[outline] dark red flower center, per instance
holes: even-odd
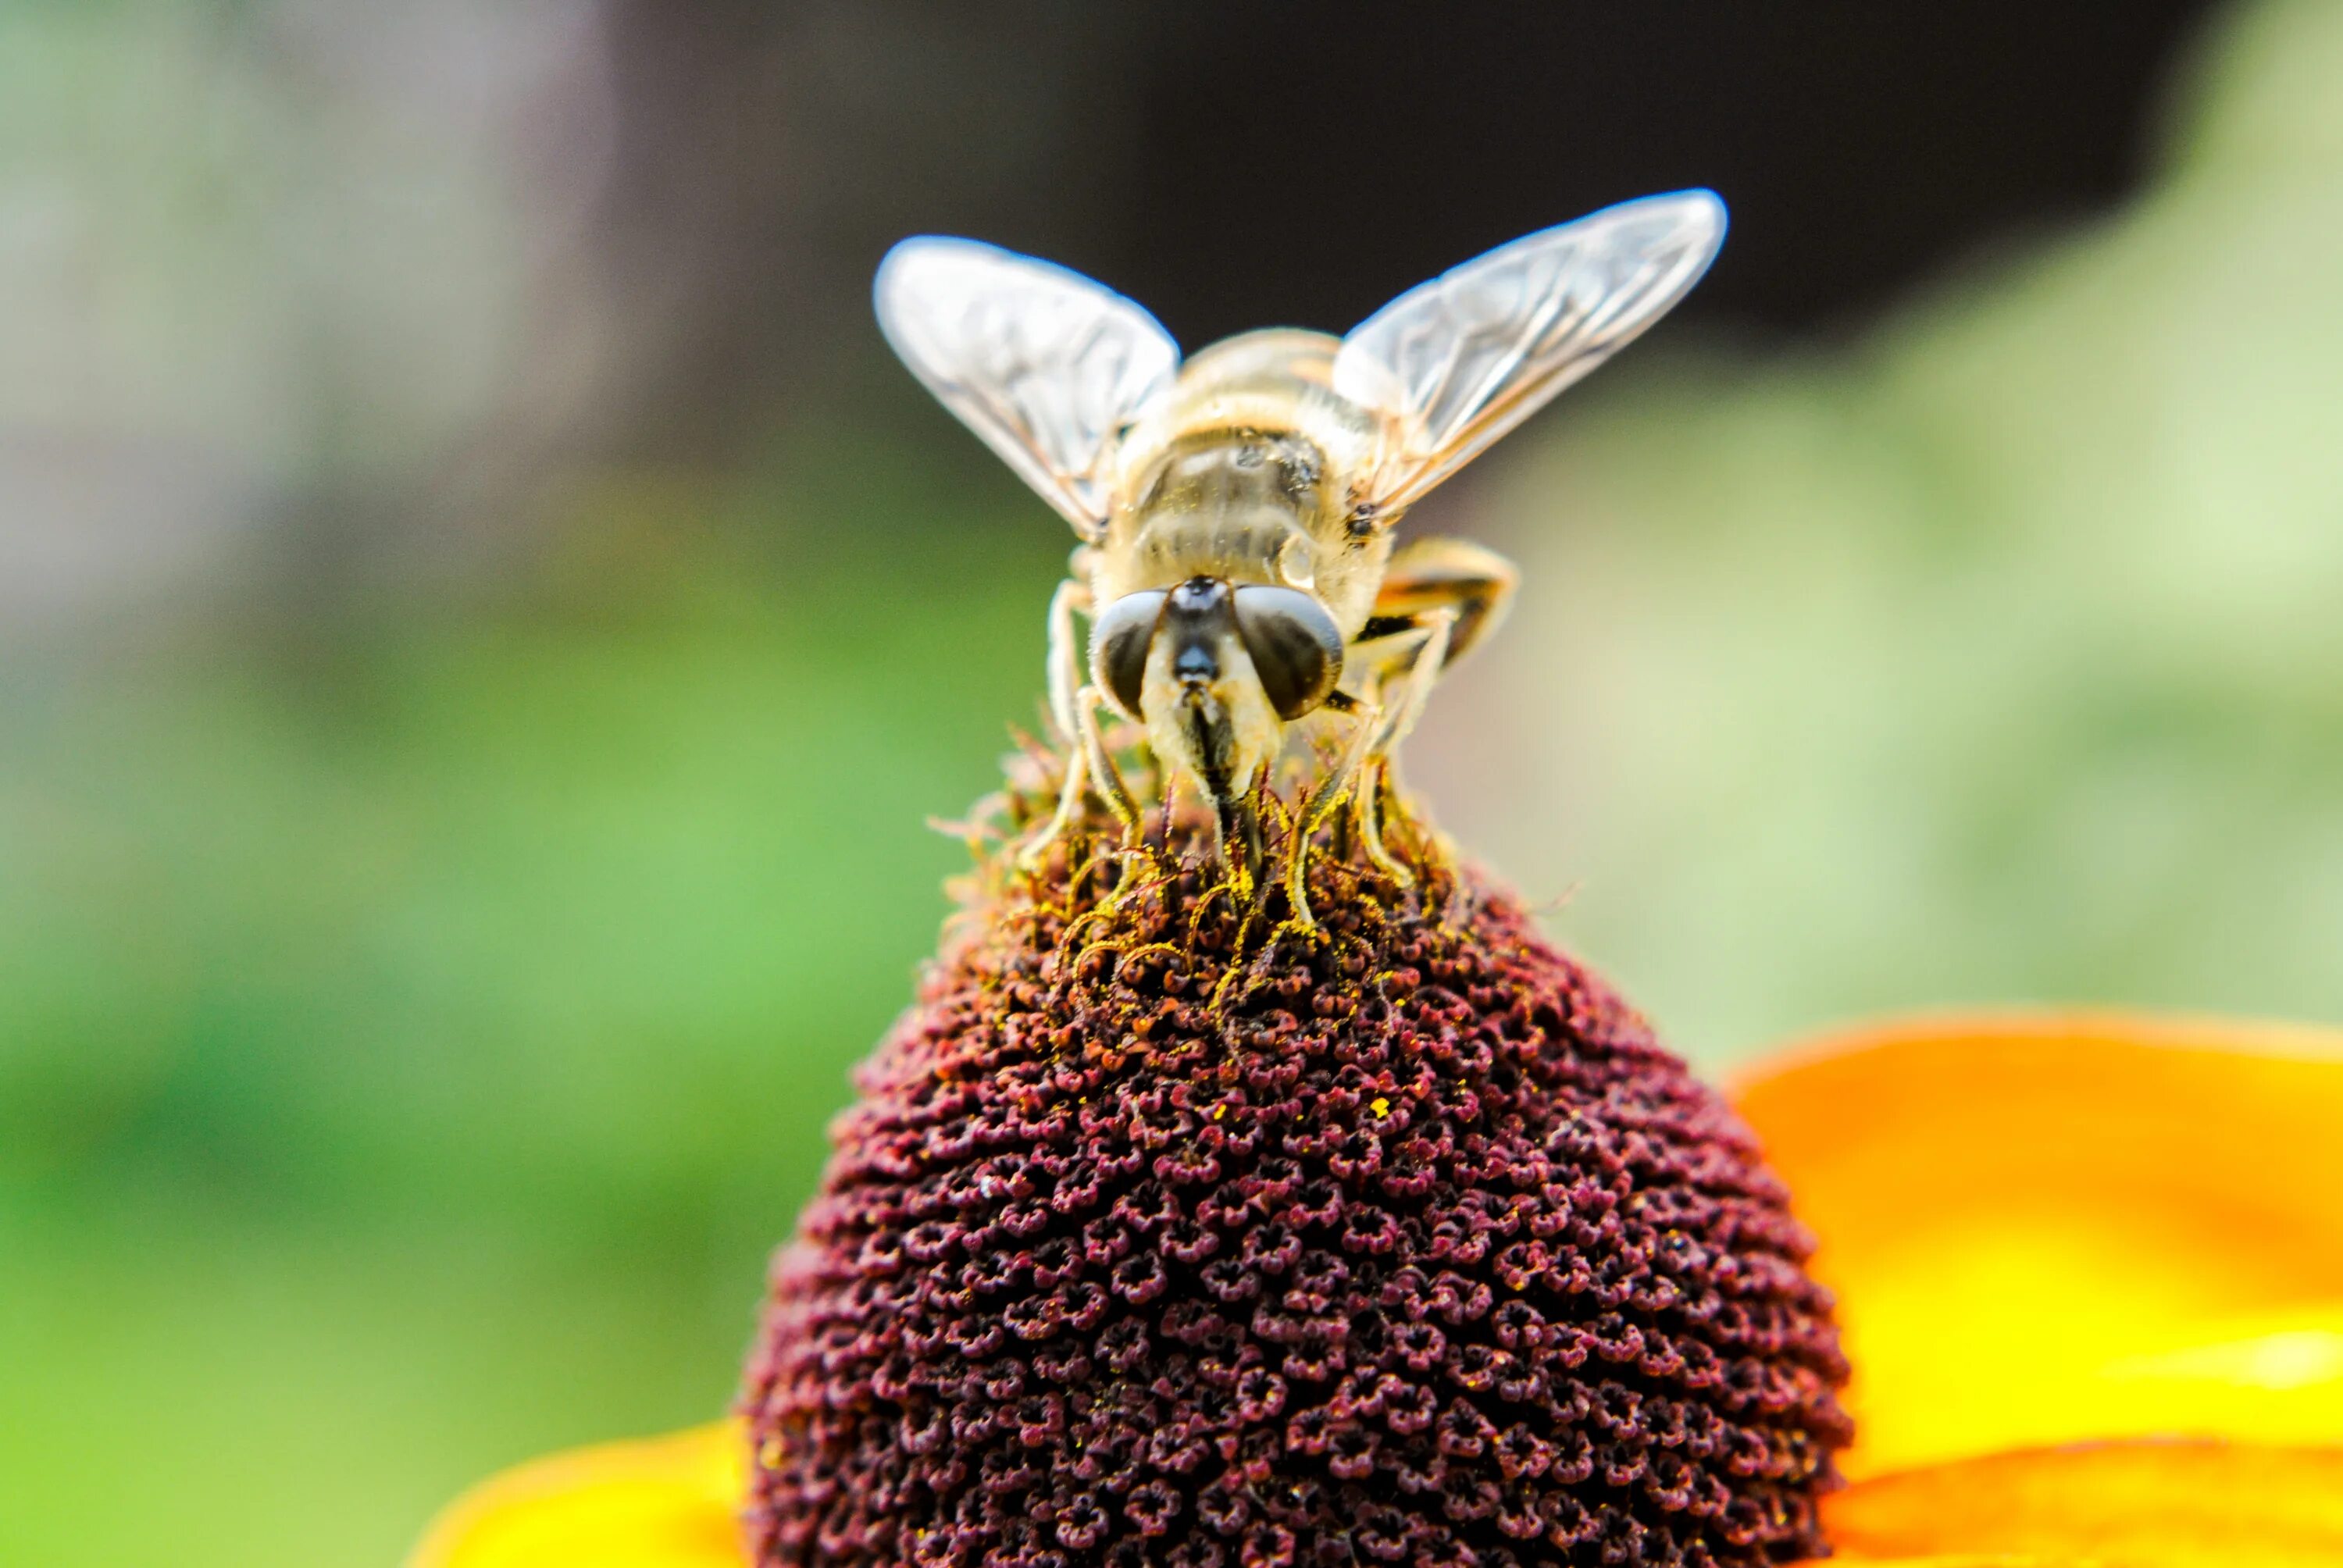
[[[1419,843],[1412,889],[1332,850],[1311,881],[1318,930],[1277,930],[1277,896],[1241,908],[1181,834],[1185,856],[1121,864],[1073,854],[1034,878],[988,867],[920,1000],[864,1068],[821,1191],[779,1259],[745,1399],[758,1447],[751,1517],[761,1564],[937,1564],[1769,1563],[1819,1551],[1814,1502],[1850,1431],[1833,1394],[1845,1375],[1825,1293],[1802,1271],[1810,1246],[1744,1128],[1605,985],[1545,943],[1514,900]]]

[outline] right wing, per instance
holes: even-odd
[[[1334,360],[1333,387],[1349,400],[1383,412],[1393,426],[1364,488],[1364,498],[1387,514],[1402,510],[1646,328],[1692,288],[1715,256],[1726,229],[1723,203],[1709,191],[1694,190],[1627,202],[1498,247],[1400,297],[1348,334]]]
[[[878,271],[873,293],[880,327],[892,347],[927,387],[1089,540],[1099,538],[1111,503],[1107,467],[1117,438],[1142,407],[1176,375],[1180,351],[1154,317],[1128,299],[1068,269],[976,241],[920,236],[892,247]]]

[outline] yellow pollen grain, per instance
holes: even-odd
[[[1379,1120],[1388,1116],[1390,1109],[1390,1101],[1386,1097],[1378,1096],[1371,1101],[1371,1108]]]

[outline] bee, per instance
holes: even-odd
[[[1426,493],[1647,327],[1691,289],[1722,245],[1725,209],[1713,192],[1693,190],[1624,203],[1503,245],[1401,296],[1342,337],[1291,328],[1246,332],[1187,358],[1149,312],[1109,288],[1061,266],[968,239],[920,236],[896,245],[877,272],[874,301],[884,335],[915,376],[1071,524],[1081,541],[1048,609],[1047,709],[1068,758],[1056,813],[1022,850],[1031,864],[1096,792],[1136,843],[1142,816],[1101,735],[1101,708],[1141,726],[1170,789],[1184,781],[1212,808],[1222,868],[1249,890],[1263,855],[1258,800],[1292,726],[1318,714],[1349,725],[1322,776],[1297,804],[1286,880],[1297,920],[1309,923],[1302,873],[1310,837],[1348,799],[1366,853],[1403,884],[1409,875],[1382,843],[1376,783],[1438,678],[1493,629],[1514,591],[1517,569],[1493,552],[1461,540],[1426,538],[1395,548],[1394,524]]]

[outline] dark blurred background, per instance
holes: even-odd
[[[1146,302],[1186,345],[1276,321],[1336,329],[1477,250],[1620,198],[1707,184],[1735,212],[1724,258],[1676,318],[1420,508],[1422,527],[1487,539],[1529,569],[1520,614],[1435,702],[1410,751],[1411,779],[1457,837],[1518,882],[1701,1063],[1721,1069],[1794,1033],[1884,1009],[2059,1000],[2343,1019],[2343,9],[2315,0],[2094,5],[720,5],[712,0],[0,0],[0,1559],[45,1563],[382,1563],[466,1480],[543,1448],[704,1419],[725,1404],[769,1251],[812,1183],[848,1070],[906,1000],[964,850],[921,826],[979,796],[1039,693],[1041,611],[1070,538],[883,351],[866,307],[871,266],[906,232],[964,232],[1068,262]]]

